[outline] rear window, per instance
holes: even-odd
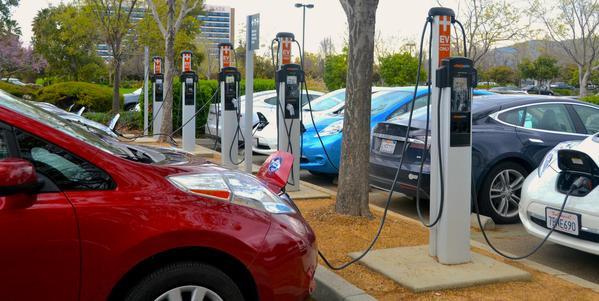
[[[525,109],[523,108],[519,108],[521,109],[517,109],[509,111],[499,114],[498,119],[509,124],[517,126],[522,126],[524,119],[525,113],[524,115]]]

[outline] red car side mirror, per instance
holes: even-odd
[[[37,193],[39,186],[34,166],[28,161],[20,159],[6,159],[0,161],[0,210],[26,208],[30,206],[35,202]]]

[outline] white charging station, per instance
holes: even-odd
[[[278,61],[276,79],[278,87],[277,91],[278,95],[277,112],[277,126],[278,130],[277,139],[278,150],[288,152],[292,154],[294,159],[292,170],[286,189],[288,191],[299,191],[300,185],[301,123],[302,110],[301,101],[301,91],[304,80],[304,74],[301,65],[291,63],[291,56],[292,44],[295,40],[293,33],[281,32],[276,35],[278,46]]]
[[[164,94],[163,96],[164,88],[164,76],[162,72],[162,58],[156,55],[153,59],[153,73],[151,78],[152,82],[152,100],[153,98],[152,107],[152,129],[153,137],[156,139],[160,138],[161,128],[163,116],[163,102]]]
[[[456,77],[452,79],[453,87],[446,87],[440,82],[439,73],[433,71],[432,78],[431,136],[430,195],[430,220],[436,219],[441,205],[441,197],[444,198],[442,214],[438,223],[430,229],[429,246],[430,255],[437,258],[441,264],[460,264],[470,262],[471,258],[470,249],[471,169],[471,116],[467,107],[468,115],[456,115],[456,108],[452,108],[452,102],[460,101],[459,97],[465,97],[471,100],[471,89]],[[433,18],[432,33],[431,70],[438,70],[444,59],[449,59],[451,55],[451,26],[455,13],[450,8],[434,8],[429,11],[429,16]],[[465,122],[463,131],[468,132],[458,138],[454,135],[455,125],[457,121]],[[467,139],[457,144],[455,139]],[[456,88],[465,88],[458,93]],[[438,160],[440,154],[443,160]],[[456,93],[452,94],[455,89]]]
[[[181,100],[182,110],[181,119],[183,128],[182,131],[182,140],[183,150],[190,152],[195,151],[196,141],[196,123],[195,119],[196,107],[196,86],[198,78],[196,73],[192,69],[192,51],[184,51],[181,53],[182,61],[182,72],[180,77],[181,81]]]
[[[236,68],[232,66],[231,58],[233,45],[230,43],[221,43],[218,45],[219,51],[219,62],[220,70],[219,77],[221,109],[217,114],[222,114],[217,127],[220,126],[221,132],[221,161],[223,166],[229,168],[233,168],[238,159],[238,146],[239,136],[238,138],[239,120],[238,116],[239,110],[239,86],[240,76]]]

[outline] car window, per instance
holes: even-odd
[[[587,134],[592,134],[599,133],[599,109],[594,108],[586,106],[578,105],[574,105],[573,107],[585,126]]]
[[[0,160],[8,158],[10,155],[9,151],[8,138],[8,134],[6,130],[2,129],[0,129]]]
[[[401,91],[392,91],[394,92],[384,93],[379,95],[378,93],[372,97],[371,104],[371,114],[374,115],[382,112],[403,101],[413,93]]]
[[[536,105],[527,107],[524,120],[524,128],[573,133],[577,132],[569,116],[565,106],[561,104],[548,104],[546,105]]]
[[[406,104],[397,109],[391,114],[387,117],[387,120],[389,120],[399,116],[407,112],[411,109],[411,102],[410,102]],[[414,106],[414,110],[416,110],[427,105],[428,99],[427,95],[426,95],[416,98]]]
[[[500,114],[499,113],[498,119],[509,124],[517,126],[522,126],[524,119],[525,112],[525,108],[519,108],[513,110],[507,111]]]
[[[277,96],[273,96],[273,97],[268,98],[264,100],[264,102],[270,105],[271,105],[275,106],[277,103]]]
[[[85,160],[81,159],[57,146],[20,130],[16,129],[15,132],[18,146],[21,157],[33,163],[37,172],[48,178],[62,190],[104,190],[113,189],[114,185],[109,175]]]
[[[315,100],[314,102],[311,102],[311,107],[313,111],[322,111],[330,109],[337,106],[345,101],[345,89],[333,92],[332,92]]]

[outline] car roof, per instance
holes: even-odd
[[[511,95],[501,94],[497,94],[493,95],[489,95],[482,97],[477,97],[474,101],[479,109],[486,109],[496,107],[504,109],[507,108],[536,103],[553,103],[557,102],[577,104],[589,104],[589,103],[580,101],[572,98],[551,96],[516,94]]]

